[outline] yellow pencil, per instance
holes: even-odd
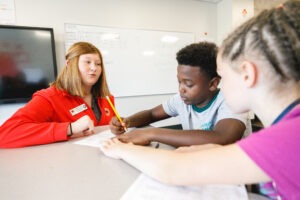
[[[108,101],[116,116],[124,128],[126,132],[127,130],[126,126],[123,126],[123,122],[121,118],[117,112],[114,106],[110,100],[110,99],[107,95],[106,98]]]

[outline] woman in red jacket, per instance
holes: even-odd
[[[79,42],[72,45],[69,49],[66,55],[66,64],[59,74],[56,80],[50,84],[49,88],[38,91],[34,94],[32,98],[24,107],[20,109],[0,127],[0,147],[5,148],[21,147],[35,145],[44,144],[67,140],[71,138],[94,133],[94,126],[107,125],[114,114],[114,113],[105,97],[109,96],[111,101],[114,102],[114,98],[110,93],[107,83],[106,78],[102,55],[100,51],[92,44],[85,42]]]

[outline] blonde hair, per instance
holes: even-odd
[[[58,75],[56,80],[49,85],[54,86],[59,89],[67,91],[69,94],[82,97],[86,95],[80,75],[79,71],[78,66],[79,57],[84,54],[98,54],[101,60],[101,64],[102,72],[97,82],[93,85],[91,93],[96,97],[102,97],[109,96],[110,94],[106,78],[105,70],[102,55],[98,48],[91,44],[87,42],[77,42],[70,47],[65,57],[67,63],[65,67],[61,71]]]

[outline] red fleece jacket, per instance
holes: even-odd
[[[81,97],[72,96],[66,92],[59,90],[54,87],[50,87],[34,93],[32,100],[27,103],[24,107],[20,109],[0,127],[0,147],[5,148],[9,148],[20,147],[50,143],[67,140],[67,130],[70,122],[74,122],[83,116],[88,115],[94,122],[94,126],[107,125],[111,119],[115,115],[107,100],[104,98],[98,98],[98,104],[101,111],[101,117],[100,122],[98,122],[91,108],[86,103],[87,109],[72,116],[71,110],[85,103]],[[110,96],[111,101],[114,103],[114,97]]]

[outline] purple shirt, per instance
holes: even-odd
[[[300,200],[300,106],[298,106],[285,116],[278,123],[253,134],[252,134],[245,139],[237,143],[249,157],[272,179],[276,186],[276,190],[282,199],[295,200]]]

